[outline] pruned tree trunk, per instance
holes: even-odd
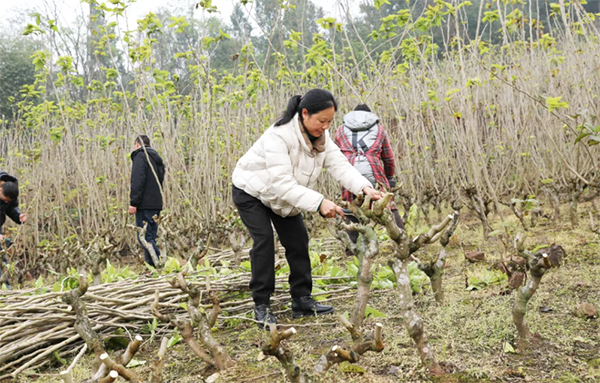
[[[123,355],[116,361],[112,360],[104,350],[103,342],[93,328],[88,317],[86,307],[81,298],[88,290],[87,277],[85,274],[81,274],[79,280],[79,287],[67,292],[62,295],[62,300],[72,308],[76,316],[75,329],[88,348],[94,351],[98,368],[93,374],[93,378],[82,383],[103,383],[115,381],[119,375],[128,381],[135,383],[142,382],[136,374],[125,367],[133,357],[138,350],[142,340],[141,337],[136,337],[136,339],[129,344],[127,349]],[[68,372],[63,379],[68,378]]]
[[[236,266],[240,266],[243,252],[243,247],[245,243],[245,239],[242,233],[237,230],[233,230],[229,232],[229,240],[232,250],[234,253],[234,261]]]
[[[578,206],[579,201],[587,185],[583,184],[579,179],[573,179],[570,181],[569,198],[569,216],[573,229],[579,225]]]
[[[530,276],[528,282],[517,291],[512,311],[513,319],[520,338],[526,339],[532,336],[525,321],[528,302],[537,290],[543,276],[548,269],[559,266],[563,258],[566,254],[563,248],[557,245],[552,245],[551,247],[538,250],[535,254],[525,249],[524,244],[525,237],[521,232],[515,237],[515,246],[518,254],[526,260]]]
[[[335,344],[326,354],[322,355],[314,369],[317,374],[321,374],[325,372],[334,365],[345,361],[351,363],[357,363],[362,355],[369,351],[380,353],[384,348],[382,333],[383,325],[380,323],[376,323],[373,338],[363,339],[362,333],[342,315],[338,317],[351,335],[353,340],[353,345],[351,349],[345,349]]]
[[[514,201],[511,204],[511,209],[515,215],[519,220],[524,230],[527,230],[527,227],[524,215],[524,212],[522,208],[522,204]]]
[[[555,220],[559,219],[561,215],[560,212],[560,202],[559,195],[557,191],[553,189],[552,188],[550,192],[551,194],[551,198],[553,203],[554,211],[554,218]]]
[[[491,227],[487,217],[489,213],[488,203],[484,202],[478,193],[476,187],[469,187],[465,189],[466,196],[470,199],[470,203],[468,204],[468,208],[475,211],[482,224],[483,236],[484,240],[488,241],[487,240],[491,231]]]
[[[412,296],[412,291],[410,283],[408,267],[409,261],[404,261],[400,259],[394,259],[392,267],[396,276],[398,295],[398,307],[408,333],[413,340],[419,353],[421,361],[427,370],[433,375],[439,375],[443,372],[436,359],[423,328],[423,322],[416,310]]]
[[[104,259],[102,259],[98,258],[94,264],[93,264],[91,269],[93,281],[93,285],[98,285],[102,284],[102,280],[100,264],[104,264]]]
[[[291,383],[308,383],[321,381],[318,377],[328,371],[331,366],[345,361],[351,363],[356,363],[364,353],[371,351],[379,353],[384,349],[382,334],[383,324],[376,323],[373,338],[363,339],[362,335],[353,324],[348,321],[343,315],[338,316],[342,323],[351,334],[353,341],[353,345],[349,350],[335,344],[326,354],[322,355],[314,367],[315,377],[302,373],[300,368],[296,363],[293,355],[290,350],[280,343],[297,333],[294,328],[278,331],[276,324],[270,324],[269,340],[263,343],[261,347],[263,354],[277,357]]]
[[[569,210],[569,216],[571,224],[573,228],[577,227],[579,225],[578,208],[578,193],[572,193],[570,197]]]
[[[149,382],[152,383],[163,383],[162,375],[162,371],[164,367],[164,360],[167,349],[168,343],[168,339],[165,335],[162,339],[160,347],[158,353],[153,362],[151,375]]]
[[[434,207],[437,212],[438,216],[438,220],[441,221],[443,218],[443,214],[441,204],[441,198],[439,195],[435,195],[433,201]]]
[[[444,300],[443,279],[444,270],[447,253],[444,247],[440,252],[439,256],[433,262],[421,263],[418,264],[419,269],[425,273],[430,280],[435,300],[438,304],[443,305]]]
[[[426,202],[422,202],[420,205],[420,209],[423,214],[424,217],[427,224],[427,225],[431,225],[431,221],[429,213],[430,211],[429,203],[427,200]]]
[[[595,233],[599,235],[600,235],[600,229],[596,224],[592,212],[589,212],[590,224],[590,230]]]
[[[97,358],[104,353],[104,349],[102,340],[95,331],[94,331],[87,314],[87,309],[81,298],[88,290],[87,276],[82,273],[79,277],[79,287],[63,294],[62,299],[74,311],[76,318],[74,326],[76,331],[87,345],[90,350],[93,350],[97,357]]]
[[[349,225],[339,222],[336,229],[331,231],[358,259],[357,284],[357,291],[351,316],[352,323],[356,328],[360,328],[363,323],[366,309],[370,295],[370,290],[373,278],[372,269],[372,262],[379,252],[379,240],[376,232],[370,224],[371,220],[368,215],[370,211],[370,201],[364,200],[361,194],[352,203],[349,213],[358,219],[358,223],[353,223]],[[355,231],[359,233],[356,243],[352,242],[348,233],[350,231]]]
[[[442,245],[442,249],[439,254],[438,257],[431,262],[423,263],[419,263],[418,267],[429,277],[436,302],[441,305],[444,303],[443,275],[447,256],[446,248],[459,222],[459,213],[460,205],[457,203],[452,207],[455,209],[452,215],[452,220],[450,225],[444,232],[440,238],[440,244]]]
[[[282,341],[287,339],[296,334],[296,330],[293,327],[284,331],[278,331],[275,324],[270,324],[270,337],[269,341],[263,344],[261,348],[262,352],[266,355],[275,356],[283,367],[287,377],[291,383],[309,383],[313,381],[310,378],[301,372],[300,368],[295,362],[293,354],[281,344]]]
[[[125,351],[117,361],[118,364],[125,366],[130,362],[138,351],[143,341],[142,337],[138,335],[128,345]],[[104,377],[108,374],[109,370],[106,364],[101,364],[96,372],[91,379],[99,379]]]
[[[195,271],[199,261],[205,257],[209,250],[212,236],[212,231],[208,236],[206,244],[200,239],[197,243],[196,249],[193,251],[188,260],[188,264],[192,271]]]
[[[214,365],[218,370],[224,370],[233,366],[234,362],[219,342],[214,339],[211,329],[214,325],[220,311],[220,306],[218,300],[210,288],[210,280],[207,281],[207,288],[208,294],[211,298],[213,306],[208,315],[200,311],[199,307],[201,294],[198,287],[186,282],[184,278],[185,273],[179,273],[169,282],[173,287],[179,289],[189,295],[188,308],[189,318],[178,318],[173,314],[162,314],[158,309],[159,294],[158,289],[155,293],[155,298],[152,308],[153,315],[158,319],[165,322],[169,322],[180,330],[183,338],[186,343],[195,354],[210,365]],[[194,336],[194,328],[198,329],[201,343],[209,350],[210,357],[201,347]]]
[[[398,305],[407,330],[416,346],[423,364],[432,375],[437,376],[443,374],[443,370],[436,360],[432,348],[428,342],[421,317],[417,313],[412,296],[408,267],[412,254],[425,245],[437,241],[442,235],[443,230],[455,219],[452,215],[446,217],[441,223],[430,228],[429,232],[419,235],[411,241],[406,231],[398,227],[395,223],[392,213],[386,207],[392,194],[388,193],[383,199],[374,203],[370,217],[385,226],[387,232],[390,238],[395,244],[395,259],[390,263],[396,276],[398,295]]]

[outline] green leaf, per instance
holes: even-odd
[[[600,135],[593,134],[589,136],[588,145],[591,146],[595,145],[599,143],[600,143]]]
[[[514,348],[509,342],[505,342],[503,348],[504,353],[510,353],[515,354],[516,352]]]
[[[465,87],[470,87],[475,85],[478,86],[482,84],[481,80],[479,77],[475,77],[467,80]]]
[[[68,364],[67,360],[66,360],[60,356],[58,350],[54,352],[53,355],[56,360],[57,361],[62,365],[64,366]]]
[[[593,134],[591,133],[581,133],[576,139],[574,142],[574,143],[578,143],[580,141],[584,138],[589,136]]]
[[[499,20],[499,15],[497,10],[493,10],[495,11],[486,11],[484,12],[484,16],[482,20],[483,22],[487,22],[492,23],[495,21]]]
[[[381,6],[385,5],[383,4],[388,4],[389,6],[390,2],[387,0],[375,0],[374,5],[377,10],[379,10]]]
[[[562,97],[560,96],[558,97],[548,97],[546,98],[546,102],[549,112],[551,112],[556,109],[563,108],[568,108],[569,106],[568,102],[561,102]]]
[[[131,368],[139,366],[146,364],[146,361],[139,360],[135,359],[131,359],[130,361],[125,367]]]
[[[169,338],[167,345],[168,349],[169,348],[175,345],[180,342],[183,338],[178,332],[174,332],[171,338]]]
[[[222,37],[220,38],[231,39],[230,35],[224,32],[220,29],[219,30],[219,36]]]
[[[370,306],[367,306],[365,310],[365,318],[367,318],[370,316],[374,317],[375,318],[385,318],[386,316],[385,314],[374,308]]]
[[[26,36],[32,34],[37,35],[41,34],[45,34],[45,32],[38,27],[32,24],[28,24],[22,34]]]
[[[42,276],[40,275],[38,279],[37,279],[35,283],[35,287],[39,289],[40,288],[44,286],[44,281]]]
[[[499,284],[504,283],[508,281],[507,275],[502,272],[498,270],[482,270],[474,274],[469,275],[468,281],[468,285],[467,290],[477,290],[485,288],[491,285]]]
[[[457,88],[451,88],[453,89],[449,89],[446,93],[446,96],[450,96],[456,93],[461,91],[463,89]]]
[[[58,281],[54,283],[52,288],[52,292],[60,292],[62,287],[61,281]]]
[[[355,374],[364,374],[365,370],[361,367],[357,365],[349,363],[347,360],[339,364],[339,369],[341,372]]]
[[[180,262],[176,259],[172,257],[168,257],[163,269],[164,273],[168,274],[181,271],[181,267]]]

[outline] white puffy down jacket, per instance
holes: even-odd
[[[233,184],[258,200],[282,217],[297,215],[302,210],[316,212],[324,196],[312,189],[322,168],[326,168],[333,177],[354,194],[359,194],[365,187],[373,185],[351,165],[335,143],[331,139],[328,132],[325,132],[325,151],[319,152],[309,146],[303,136],[297,114],[289,123],[276,127],[271,125],[238,162],[232,176]]]

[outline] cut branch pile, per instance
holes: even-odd
[[[75,307],[60,300],[65,292],[47,292],[43,289],[0,292],[1,301],[0,310],[0,380],[16,376],[23,371],[38,368],[48,364],[57,356],[61,357],[78,352],[83,344],[82,337],[75,331],[76,320]],[[156,306],[163,315],[186,314],[181,304],[188,301],[189,295],[180,288],[171,286],[174,274],[153,278],[129,279],[109,284],[90,286],[80,300],[85,303],[91,329],[102,339],[114,336],[117,329],[125,329],[128,333],[137,334],[142,333],[142,327],[155,319],[150,307],[155,299],[155,291],[159,292]],[[250,272],[211,275],[211,291],[215,293],[221,302],[220,307],[225,314],[221,317],[244,315],[252,311],[253,305],[251,297],[240,292],[247,292],[250,278]],[[277,288],[271,299],[272,305],[279,306],[289,303],[289,292],[281,286],[288,281],[285,275],[276,278]],[[195,274],[188,274],[185,281],[192,288],[204,289],[206,276]],[[326,291],[330,300],[339,299],[352,288],[341,285],[338,289]],[[205,301],[199,303],[199,309],[210,309],[213,303],[207,296]],[[216,259],[234,255],[232,253],[214,255]],[[331,281],[333,277],[314,277],[315,281],[321,278]]]

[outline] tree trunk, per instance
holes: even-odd
[[[399,298],[398,301],[400,312],[405,324],[406,329],[416,345],[422,362],[432,375],[437,376],[444,372],[436,360],[432,348],[428,342],[427,337],[423,329],[423,322],[415,309],[410,283],[408,267],[408,262],[397,259],[394,260],[393,269],[395,273],[398,287]]]
[[[366,227],[366,232],[361,234],[358,239],[356,248],[359,261],[359,269],[357,273],[358,289],[352,315],[352,320],[353,324],[356,328],[360,328],[363,323],[367,304],[369,299],[371,286],[373,278],[371,267],[373,259],[379,252],[379,241],[376,232],[370,227]]]
[[[578,199],[581,193],[573,192],[571,194],[571,199],[569,209],[569,215],[572,227],[574,228],[578,226],[579,225],[578,210]]]
[[[370,289],[373,278],[371,270],[371,258],[363,254],[359,257],[360,267],[357,274],[358,285],[352,316],[352,322],[358,329],[362,326],[364,319],[366,308],[370,294]]]
[[[217,342],[213,336],[206,317],[204,314],[200,314],[198,323],[197,324],[200,337],[203,344],[209,349],[213,359],[215,367],[219,370],[224,370],[233,366],[234,362],[229,355],[224,349],[219,342]]]
[[[527,311],[527,305],[529,301],[538,288],[541,278],[532,277],[525,285],[518,289],[512,311],[514,323],[516,325],[519,336],[524,339],[530,337],[530,333],[524,319]]]

